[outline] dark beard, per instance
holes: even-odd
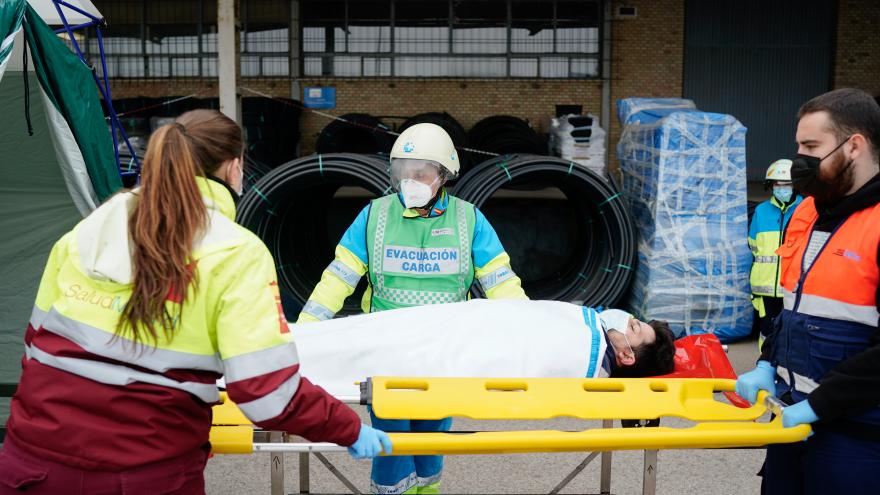
[[[829,178],[822,177],[822,170],[819,171],[819,179],[821,186],[818,190],[813,193],[815,201],[818,206],[827,208],[834,205],[850,191],[854,184],[854,174],[852,168],[852,161],[846,163],[846,156],[840,152],[838,157],[834,158],[834,164],[830,169],[833,176]]]

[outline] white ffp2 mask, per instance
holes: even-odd
[[[614,330],[622,334],[631,353],[634,353],[633,349],[628,340],[627,335],[630,331],[629,321],[633,316],[624,311],[616,309],[608,309],[600,313],[599,316],[606,331]]]
[[[608,309],[600,313],[599,316],[603,323],[606,330],[616,330],[625,335],[629,330],[629,321],[632,317],[630,313],[617,309]]]
[[[422,183],[412,179],[404,179],[400,181],[400,190],[405,208],[420,208],[426,206],[429,201],[433,198],[434,194],[431,186]]]
[[[243,164],[239,166],[240,170],[239,176],[240,176],[239,182],[239,186],[238,190],[235,191],[240,198],[243,195],[244,179]]]

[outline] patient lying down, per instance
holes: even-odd
[[[607,310],[600,313],[592,309],[564,302],[483,299],[451,304],[423,306],[290,326],[297,345],[303,375],[335,395],[348,396],[358,395],[358,388],[354,383],[373,376],[424,377],[494,377],[517,378],[563,377],[639,377],[670,373],[673,369],[674,337],[667,324],[659,321],[642,322],[619,310]]]

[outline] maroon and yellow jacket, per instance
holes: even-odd
[[[209,213],[208,227],[195,246],[191,257],[198,282],[189,286],[185,300],[171,295],[166,307],[176,318],[173,338],[166,338],[160,329],[155,346],[136,346],[125,334],[114,336],[120,314],[131,293],[132,270],[127,221],[138,198],[138,191],[119,194],[100,207],[56,243],[47,262],[25,338],[26,347],[20,384],[11,404],[7,435],[15,444],[38,456],[84,469],[118,471],[181,455],[206,446],[211,422],[211,404],[219,400],[215,379],[224,375],[229,396],[255,424],[265,429],[289,431],[315,441],[328,441],[348,446],[356,441],[361,422],[352,410],[300,375],[298,355],[281,307],[273,258],[259,238],[234,222],[234,205],[230,193],[219,183],[197,178]]]

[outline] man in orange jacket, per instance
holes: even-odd
[[[880,357],[880,283],[880,254],[880,108],[873,98],[858,89],[840,89],[816,97],[801,106],[797,131],[798,153],[790,169],[795,188],[808,196],[797,208],[786,229],[785,242],[779,249],[784,307],[762,349],[762,354],[756,369],[739,377],[736,391],[754,403],[758,390],[767,390],[789,404],[782,416],[784,426],[814,423],[814,434],[804,443],[767,446],[762,493],[880,493]]]

